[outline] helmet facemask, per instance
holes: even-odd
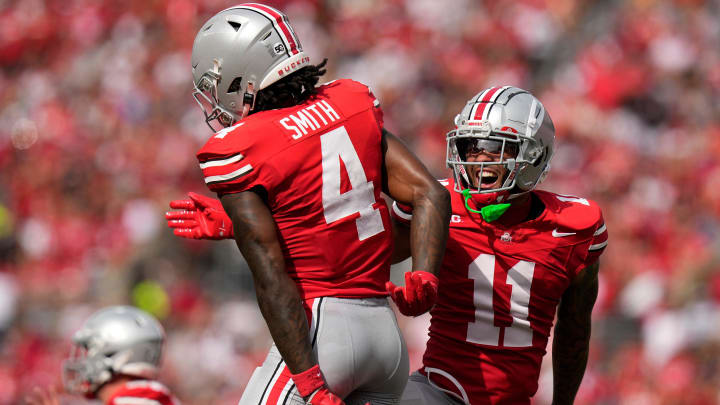
[[[62,376],[63,384],[67,392],[90,396],[94,393],[101,383],[99,380],[109,380],[110,376],[108,371],[104,378],[92,378],[96,375],[99,376],[99,373],[93,371],[88,360],[88,351],[84,346],[78,345],[73,345],[69,357],[63,361],[63,365]]]
[[[511,131],[493,131],[489,122],[485,121],[470,121],[447,133],[447,154],[446,163],[453,171],[455,182],[455,191],[460,192],[468,188],[470,194],[480,194],[487,203],[498,202],[515,197],[510,193],[516,186],[516,176],[519,169],[525,165],[534,163],[523,159],[520,152],[523,145],[521,136]],[[486,169],[495,166],[500,166],[505,169],[502,181],[498,187],[483,187],[483,174]],[[492,161],[468,161],[467,157],[469,153],[478,154],[483,152],[498,158]],[[476,172],[479,176],[473,185],[470,175],[472,166],[479,166]]]
[[[253,84],[249,82],[248,87],[243,99],[243,110],[240,117],[221,106],[218,96],[218,84],[221,78],[219,64],[216,59],[213,69],[203,74],[199,80],[193,83],[194,88],[192,95],[200,107],[205,117],[205,121],[212,131],[216,132],[226,127],[228,127],[247,116],[254,106],[255,95],[253,92]],[[213,125],[213,121],[217,121],[220,127],[216,129]],[[237,78],[233,81],[239,84],[242,78]]]
[[[69,357],[63,363],[63,370],[62,377],[65,388],[68,392],[79,394],[92,398],[100,387],[111,379],[113,375],[113,368],[112,353],[105,354],[94,348],[91,342],[83,336],[76,336]]]

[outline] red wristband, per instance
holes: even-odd
[[[318,365],[316,365],[298,374],[293,374],[292,378],[300,394],[305,399],[319,388],[325,385],[325,381]]]

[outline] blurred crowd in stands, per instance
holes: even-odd
[[[595,308],[591,358],[576,404],[720,405],[720,16],[720,2],[696,0],[442,0],[273,0],[266,2],[285,11],[314,63],[329,58],[326,80],[348,77],[370,85],[384,107],[386,127],[403,138],[439,178],[445,177],[445,135],[466,100],[487,86],[509,84],[531,90],[545,103],[557,127],[557,150],[549,177],[540,188],[591,198],[602,205],[611,241],[601,261],[600,296]],[[194,153],[211,134],[191,96],[190,53],[195,32],[210,15],[236,3],[225,0],[0,0],[0,405],[18,403],[32,387],[59,383],[60,363],[69,351],[69,338],[85,317],[102,305],[134,304],[158,316],[169,333],[162,378],[185,404],[234,404],[269,346],[269,336],[255,304],[250,273],[233,242],[186,241],[174,236],[163,221],[168,202],[194,190],[207,195]],[[427,318],[400,318],[411,350],[412,367],[418,367],[424,346]],[[547,358],[535,404],[550,404],[552,375]]]

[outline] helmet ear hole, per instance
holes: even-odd
[[[549,148],[546,146],[543,150],[542,154],[537,158],[535,160],[533,164],[534,167],[539,167],[549,153]]]
[[[227,91],[228,94],[232,93],[239,92],[241,86],[242,78],[243,77],[236,77],[231,83]]]

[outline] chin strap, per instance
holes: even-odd
[[[461,193],[464,198],[465,207],[472,213],[480,214],[486,222],[493,222],[499,218],[507,211],[511,204],[509,203],[493,204],[487,205],[483,207],[478,211],[473,209],[469,206],[468,202],[471,197],[470,189],[464,189]]]
[[[243,96],[243,108],[241,114],[241,118],[239,119],[244,119],[254,107],[255,99],[256,96],[254,91],[254,87],[253,83],[249,82],[246,91]]]

